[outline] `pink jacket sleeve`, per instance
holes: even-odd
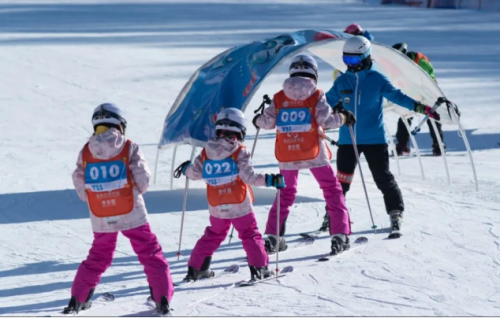
[[[251,160],[251,155],[250,151],[246,148],[241,148],[238,158],[239,177],[241,178],[243,182],[252,186],[266,186],[265,178],[265,174],[260,174],[255,172],[253,164]]]
[[[341,127],[344,123],[344,116],[341,114],[333,114],[330,106],[327,102],[324,92],[322,92],[318,101],[316,108],[316,120],[318,125],[326,129],[333,129]]]
[[[148,167],[147,162],[142,152],[139,147],[136,143],[132,142],[130,149],[130,159],[129,166],[132,174],[132,178],[134,182],[136,187],[140,194],[144,194],[148,188],[151,175],[150,171]]]
[[[202,180],[203,165],[202,164],[201,155],[200,153],[195,159],[192,165],[188,166],[185,171],[185,173],[186,177],[192,180]]]
[[[275,128],[276,126],[276,112],[275,107],[274,100],[273,100],[270,106],[266,108],[263,114],[257,118],[257,124],[260,128],[269,130]]]
[[[82,157],[82,151],[84,150],[81,150],[78,156],[76,165],[78,166],[76,168],[72,175],[73,183],[76,191],[81,200],[85,202],[87,201],[87,195],[86,191],[84,175],[84,171]]]

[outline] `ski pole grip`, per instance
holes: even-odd
[[[433,113],[442,103],[446,102],[446,98],[442,97],[439,97],[436,102],[433,106],[430,111],[430,113]],[[416,135],[419,131],[420,133],[420,127],[429,119],[429,115],[426,115],[418,125],[411,133],[412,135]]]

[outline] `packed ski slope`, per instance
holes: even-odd
[[[401,240],[386,240],[389,221],[380,195],[363,160],[363,170],[378,231],[374,234],[358,170],[347,200],[353,222],[353,237],[368,236],[369,244],[321,264],[315,260],[329,251],[329,238],[321,235],[312,246],[280,253],[280,266],[293,265],[296,271],[287,278],[247,288],[231,288],[235,282],[249,278],[240,241],[224,242],[213,258],[213,269],[220,272],[229,264],[240,264],[240,272],[176,289],[171,306],[177,316],[261,316],[323,315],[332,316],[500,315],[500,135],[498,106],[500,102],[500,14],[484,12],[416,9],[355,1],[310,0],[250,1],[211,0],[97,1],[44,0],[33,2],[0,0],[0,316],[59,315],[69,299],[71,283],[80,262],[86,257],[93,238],[87,209],[74,192],[71,178],[78,152],[92,132],[90,118],[95,105],[111,100],[128,110],[128,137],[140,144],[153,171],[158,141],[165,116],[183,85],[199,66],[228,47],[302,28],[341,30],[353,21],[372,31],[377,41],[389,45],[403,41],[429,56],[436,70],[436,76],[447,97],[458,104],[474,156],[479,182],[479,192],[475,192],[469,161],[455,127],[444,127],[452,184],[448,186],[442,158],[423,157],[426,179],[422,181],[416,157],[401,160],[401,176],[392,164],[407,205]],[[184,179],[175,180],[174,190],[169,189],[172,149],[160,153],[158,180],[145,197],[153,230],[159,237],[176,282],[185,276],[189,253],[209,222],[203,182],[191,182],[182,245],[182,257],[177,260]],[[84,314],[91,316],[120,316],[149,315],[153,312],[146,302],[149,291],[143,271],[127,240],[121,235],[112,267],[105,273],[95,295],[111,291],[116,297],[115,302],[96,306]],[[321,191],[309,171],[300,171],[299,194],[288,219],[286,236],[291,246],[298,242],[298,233],[319,228],[325,210]],[[260,173],[277,173],[272,131],[261,133],[254,162]],[[247,110],[249,135],[245,145],[252,146],[255,131],[250,121],[262,95],[278,91],[287,72],[285,67],[265,81]],[[275,194],[272,189],[256,189],[255,211],[262,231]],[[331,68],[320,62],[320,88],[327,90],[331,84]],[[422,150],[430,151],[431,141],[426,125],[417,137]],[[187,146],[178,149],[178,163],[188,159],[191,149]],[[389,114],[385,120],[394,134],[397,117]]]

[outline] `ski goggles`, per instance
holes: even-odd
[[[217,130],[219,129],[232,131],[239,132],[246,134],[246,128],[235,121],[231,120],[228,118],[222,118],[224,119],[217,120],[215,124]]]
[[[295,62],[290,65],[290,69],[310,69],[314,70],[317,74],[317,68],[312,64],[308,62],[304,61],[298,61],[296,62]]]
[[[111,112],[103,108],[100,109],[100,110],[94,113],[92,117],[92,121],[94,124],[98,124],[102,122],[111,122],[117,124],[117,125],[122,124],[125,129],[127,125],[127,121],[123,118],[117,114],[113,112]]]
[[[360,64],[362,60],[366,58],[371,52],[371,50],[369,50],[363,54],[359,55],[346,55],[346,53],[344,53],[342,57],[343,61],[346,65],[356,65]]]

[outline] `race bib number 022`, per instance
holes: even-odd
[[[204,161],[202,174],[203,180],[209,184],[214,186],[226,184],[236,180],[239,171],[235,161],[231,158],[227,158],[222,160],[208,160]]]

